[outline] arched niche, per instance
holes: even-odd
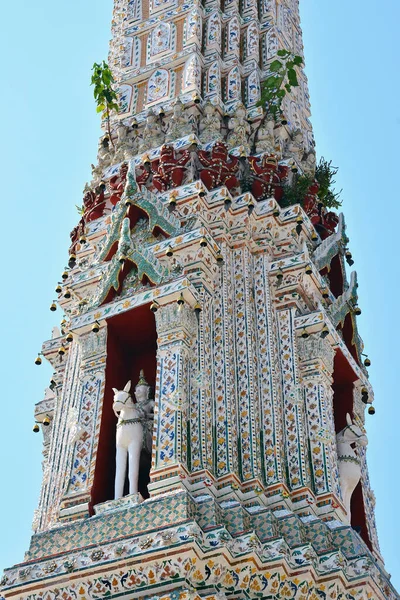
[[[168,71],[164,69],[157,69],[151,76],[148,81],[147,100],[148,104],[159,101],[165,98],[169,97],[170,92],[170,88],[169,75]]]
[[[207,22],[206,35],[205,44],[206,48],[215,46],[217,48],[221,48],[221,23],[219,13],[215,10],[210,16]]]
[[[167,22],[160,22],[152,31],[148,39],[147,54],[147,58],[148,62],[159,59],[160,57],[173,50],[175,46],[175,25]]]
[[[131,107],[132,97],[132,85],[121,85],[118,91],[119,106],[119,110],[120,114],[129,113]]]
[[[335,429],[337,434],[347,426],[346,418],[347,412],[354,419],[354,383],[358,379],[347,359],[339,348],[335,353],[333,376],[333,402]],[[370,549],[372,548],[367,526],[365,509],[362,490],[361,480],[353,493],[351,501],[351,525],[361,536],[364,541]]]
[[[329,286],[332,292],[336,298],[344,293],[344,275],[342,263],[338,254],[332,259],[330,266],[329,272],[327,273],[329,281],[330,286]]]
[[[141,0],[129,0],[128,2],[127,11],[127,15],[126,17],[128,21],[135,20],[137,20],[141,18],[142,7],[142,3]]]
[[[229,72],[227,76],[226,81],[225,98],[227,102],[230,102],[241,99],[241,79],[239,69],[236,65]]]
[[[182,84],[182,91],[185,92],[194,89],[200,89],[201,85],[201,70],[200,61],[197,55],[195,54],[190,57],[186,61],[183,73]]]
[[[156,376],[157,335],[154,315],[150,310],[148,305],[144,305],[110,318],[107,322],[107,357],[105,387],[97,454],[95,465],[94,483],[91,493],[91,511],[93,515],[93,506],[114,499],[115,459],[116,418],[112,408],[114,394],[111,388],[123,389],[128,380],[132,380],[132,398],[135,386],[139,379],[140,369],[144,370],[145,376],[154,391]],[[151,456],[143,449],[141,457],[139,481],[139,490],[144,498],[148,497],[147,487],[151,465]]]
[[[216,60],[209,68],[207,72],[206,83],[206,93],[209,94],[215,93],[219,95],[221,91],[221,85],[220,70],[219,65]]]

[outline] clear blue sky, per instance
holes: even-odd
[[[2,430],[0,438],[0,569],[20,561],[28,548],[32,516],[37,503],[41,477],[41,436],[31,433],[34,403],[41,400],[52,371],[49,366],[36,367],[33,362],[43,340],[50,337],[52,326],[61,320],[61,313],[51,313],[48,308],[55,295],[54,289],[67,260],[69,233],[77,219],[75,204],[81,204],[81,193],[95,158],[100,129],[89,85],[91,64],[107,57],[112,0],[71,0],[64,2],[22,0],[1,5],[0,48],[2,57],[0,106],[2,138],[0,149],[2,169],[1,192],[2,199],[1,304],[1,332]],[[399,496],[399,430],[400,419],[398,342],[400,336],[398,311],[399,277],[399,184],[399,136],[400,132],[398,24],[400,20],[399,0],[382,0],[379,5],[371,0],[300,0],[317,151],[340,167],[338,186],[342,188],[350,243],[359,277],[360,306],[363,312],[359,320],[360,331],[372,361],[371,380],[375,388],[377,415],[368,418],[370,476],[377,496],[377,520],[383,554],[394,584],[400,589],[400,561],[397,543],[400,537]]]

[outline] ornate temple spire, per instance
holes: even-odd
[[[165,600],[281,599],[398,600],[384,567],[375,524],[375,502],[367,469],[365,413],[374,414],[374,398],[356,322],[359,313],[356,272],[347,280],[345,262],[352,263],[343,217],[333,210],[339,203],[331,185],[334,172],[328,162],[316,164],[297,0],[192,0],[115,0],[109,61],[118,88],[120,111],[112,116],[111,131],[102,135],[92,181],[86,186],[80,218],[70,237],[69,264],[56,291],[65,319],[41,350],[54,369],[50,391],[36,406],[36,430],[44,433],[43,483],[30,546],[23,563],[6,570],[0,586],[6,599],[40,600],[150,597]],[[280,71],[286,73],[273,93],[282,103],[260,102],[264,90]]]

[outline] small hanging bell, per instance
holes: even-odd
[[[199,302],[196,302],[195,306],[194,307],[194,312],[195,312],[197,316],[202,312],[202,308]]]
[[[361,309],[356,305],[354,309],[354,313],[356,316],[360,316],[362,313]]]
[[[42,360],[39,354],[38,354],[37,358],[35,360],[35,365],[41,366],[40,365],[42,364]]]
[[[160,305],[155,300],[151,303],[150,308],[150,310],[154,313],[156,313],[159,308]]]
[[[200,241],[200,246],[204,248],[205,247],[207,246],[207,239],[203,236]]]
[[[276,276],[278,280],[278,282],[281,282],[283,278],[283,272],[281,268],[279,268],[276,274]]]
[[[60,346],[60,349],[59,347],[58,352],[59,356],[61,356],[65,355],[66,351],[67,350],[63,347],[65,346]]]
[[[220,265],[222,265],[224,261],[224,259],[221,253],[218,253],[216,256],[216,262]]]
[[[168,258],[171,258],[172,257],[174,252],[172,247],[170,246],[169,245],[165,253]]]
[[[53,301],[51,305],[50,306],[50,311],[55,312],[57,310],[57,306],[55,302]]]
[[[369,358],[367,358],[369,357],[365,358],[364,362],[364,366],[366,367],[370,367],[371,366],[371,362]]]
[[[69,256],[69,260],[68,264],[70,268],[73,268],[76,264],[76,255],[74,253]]]
[[[176,199],[177,195],[176,192],[171,192],[168,202],[168,207],[171,213],[176,207],[177,203]]]
[[[310,337],[310,335],[307,331],[305,327],[304,327],[302,331],[301,336],[304,339],[306,339]]]
[[[97,320],[93,323],[92,328],[92,332],[94,333],[98,333],[100,329],[100,325],[98,321]]]
[[[312,272],[312,268],[311,265],[307,265],[305,271],[305,272],[307,275],[311,275],[313,271]]]
[[[368,410],[368,412],[370,415],[374,415],[376,412],[375,408],[372,406],[370,406]]]
[[[184,297],[182,291],[177,301],[177,303],[179,306],[183,306],[185,302]]]
[[[82,234],[79,239],[79,241],[81,245],[85,245],[87,242],[86,236],[83,234]]]
[[[48,415],[46,415],[43,420],[42,423],[45,427],[48,427],[49,426],[51,421]]]
[[[73,340],[73,336],[72,332],[68,332],[67,336],[66,337],[66,341],[67,343],[71,343]]]
[[[368,391],[366,387],[362,387],[364,388],[361,388],[361,399],[364,404],[367,404],[369,396]]]
[[[227,197],[224,200],[224,204],[225,210],[228,210],[229,208],[232,204],[232,202],[231,198]]]
[[[354,265],[354,261],[352,257],[352,253],[351,252],[347,250],[345,253],[345,257],[348,264],[350,266]]]
[[[322,296],[324,299],[328,299],[330,295],[328,288],[324,288],[321,290]]]
[[[329,330],[327,326],[325,324],[323,328],[321,331],[320,337],[323,339],[325,339],[329,334]]]
[[[35,425],[33,427],[33,432],[35,433],[39,433],[40,429],[38,424],[36,422]]]
[[[62,279],[65,280],[69,277],[67,276],[69,276],[67,271],[64,271],[62,274]]]
[[[62,288],[61,285],[57,285],[56,289],[55,287],[55,291],[58,295],[59,294],[62,292]]]
[[[67,289],[64,293],[63,297],[66,299],[70,299],[71,297],[71,293],[69,289]]]

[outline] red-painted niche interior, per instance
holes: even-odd
[[[335,427],[337,433],[346,427],[346,414],[349,413],[353,419],[353,397],[354,383],[357,377],[348,361],[341,351],[337,349],[334,361],[333,384],[333,400]],[[368,547],[372,550],[372,547],[367,528],[365,510],[361,482],[360,482],[353,493],[351,504],[351,526],[358,531]]]
[[[140,370],[143,369],[147,380],[154,390],[156,374],[157,335],[154,314],[149,310],[149,305],[145,305],[113,317],[107,321],[108,328],[107,339],[107,357],[104,399],[94,480],[91,496],[91,511],[93,515],[93,506],[114,498],[116,418],[112,409],[114,395],[112,388],[122,389],[129,379],[132,383],[131,393],[134,399],[134,388],[139,379]],[[147,487],[151,463],[151,457],[143,450],[141,459],[139,485],[139,490],[144,498],[148,497]]]

